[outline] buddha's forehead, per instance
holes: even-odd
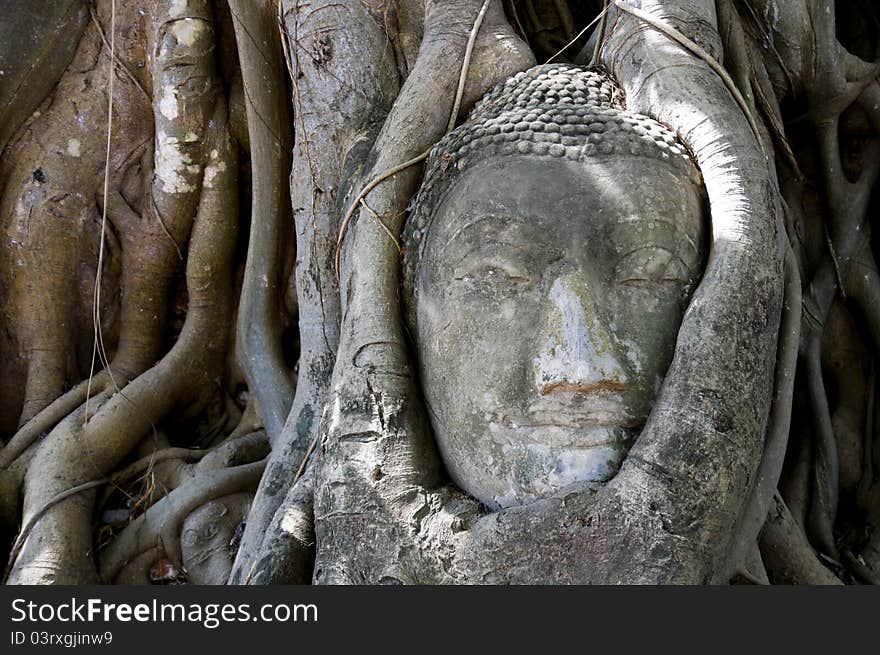
[[[625,156],[578,162],[523,155],[488,159],[464,173],[450,184],[431,221],[430,242],[441,247],[446,243],[473,234],[474,238],[500,231],[519,233],[522,238],[550,239],[557,234],[563,239],[582,233],[610,238],[627,237],[634,230],[662,234],[688,241],[698,239],[705,223],[700,200],[700,189],[691,178],[655,159],[632,156]]]
[[[702,218],[697,189],[703,184],[694,162],[673,131],[650,117],[627,111],[623,94],[608,76],[594,70],[564,65],[544,65],[525,71],[493,89],[477,104],[466,122],[441,140],[428,158],[423,182],[403,234],[403,277],[405,294],[409,297],[428,241],[435,242],[438,229],[445,233],[459,229],[461,222],[479,214],[526,217],[536,225],[553,225],[552,233],[573,227],[581,232],[595,228],[606,230],[629,221],[631,226],[643,225],[643,217],[668,215],[674,228],[685,227],[685,240],[698,240]],[[561,224],[586,218],[593,221],[562,228]],[[665,188],[688,190],[678,194],[665,192]],[[655,220],[655,230],[664,229]],[[432,224],[439,216],[441,225]]]

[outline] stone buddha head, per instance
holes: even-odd
[[[491,508],[523,505],[576,482],[604,483],[615,474],[649,415],[673,355],[679,325],[705,263],[707,220],[699,172],[673,132],[653,119],[624,110],[620,90],[603,74],[574,66],[544,65],[522,73],[490,92],[474,109],[468,121],[440,142],[429,159],[425,178],[405,228],[404,287],[407,320],[415,346],[428,414],[444,462],[455,484]]]

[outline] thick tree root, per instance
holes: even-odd
[[[243,581],[244,584],[307,584],[311,582],[315,557],[315,539],[313,510],[314,500],[314,473],[317,466],[313,463],[308,468],[304,476],[292,488],[289,495],[276,513],[261,547],[259,558],[252,565]]]
[[[285,93],[285,75],[279,31],[276,21],[277,4],[276,0],[230,0],[229,5],[235,27],[247,111],[252,174],[252,194],[251,227],[241,296],[239,302],[236,346],[239,362],[245,372],[251,393],[255,396],[270,442],[275,443],[279,438],[293,399],[293,389],[282,351],[282,266],[289,237],[290,207],[287,179],[291,158],[291,140]]]
[[[90,390],[93,397],[103,393],[110,380],[109,375],[103,370],[91,381],[85,380],[55,400],[21,427],[11,440],[0,451],[0,470],[8,467],[26,450],[49,432],[61,421],[84,403]]]

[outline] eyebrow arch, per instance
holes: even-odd
[[[459,258],[457,260],[451,268],[454,269],[460,266],[463,261],[488,245],[504,246],[512,250],[516,250],[524,252],[528,252],[528,249],[522,246],[503,240],[496,238],[493,234],[493,237],[482,241],[467,249],[465,253]]]
[[[631,255],[640,251],[648,249],[661,250],[668,253],[682,264],[689,273],[694,273],[693,269],[689,266],[687,262],[672,250],[662,245],[651,242],[640,244],[640,245],[628,251],[620,254],[614,267],[615,271],[622,261]]]
[[[459,226],[453,234],[446,240],[441,249],[441,252],[446,250],[452,242],[459,238],[464,232],[483,222],[491,220],[495,221],[503,219],[506,222],[527,223],[526,219],[518,215],[512,214],[506,214],[487,213],[479,215],[479,217],[463,225]]]
[[[695,252],[700,253],[696,244],[682,227],[674,222],[659,218],[646,219],[642,216],[638,215],[629,215],[617,221],[619,224],[638,223],[646,221],[665,224],[673,228],[674,232],[677,236],[681,236],[683,241],[689,245]],[[673,255],[676,253],[670,251]]]

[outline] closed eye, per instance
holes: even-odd
[[[516,283],[529,281],[529,277],[523,274],[499,265],[483,265],[454,278],[456,281],[471,282],[479,281],[486,282],[496,282],[503,281]]]
[[[622,286],[639,287],[673,286],[687,284],[691,278],[691,272],[682,259],[672,252],[664,248],[654,245],[646,245],[627,254],[615,266],[612,278],[615,283]]]
[[[642,287],[646,286],[667,285],[672,285],[681,284],[687,281],[677,277],[632,277],[622,280],[618,280],[617,284],[624,286]]]

